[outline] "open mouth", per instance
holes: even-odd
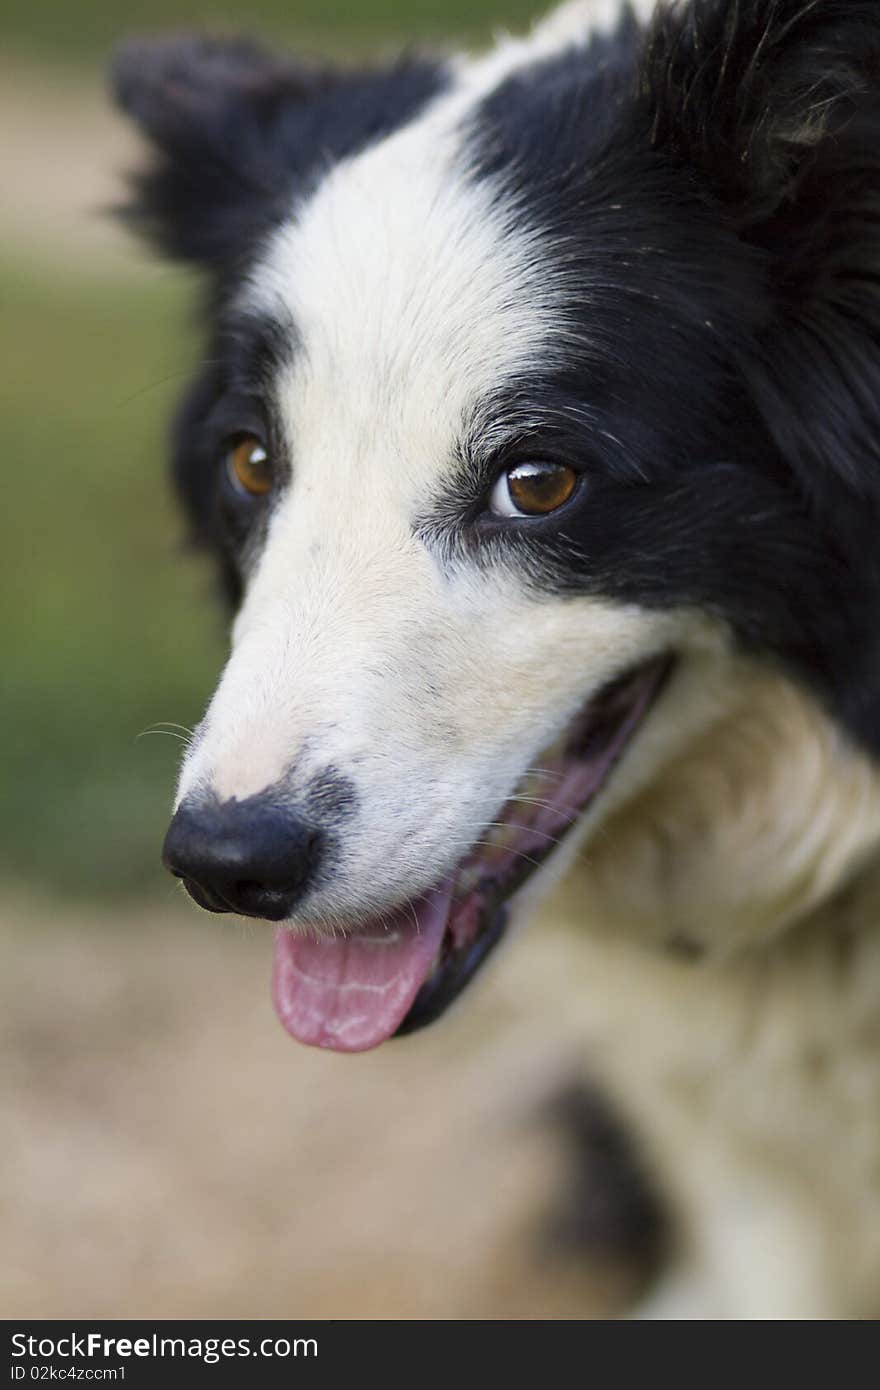
[[[280,928],[276,937],[273,992],[276,1009],[285,1028],[301,1042],[345,1052],[368,1050],[390,1037],[415,1031],[436,1019],[464,988],[504,933],[510,901],[542,866],[597,797],[660,692],[672,663],[665,655],[639,665],[594,694],[554,746],[542,755],[540,768],[530,770],[500,814],[450,874],[429,891],[344,937],[320,940]]]

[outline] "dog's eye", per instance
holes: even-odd
[[[227,472],[229,480],[234,490],[241,495],[254,498],[265,496],[271,491],[274,481],[271,461],[266,449],[255,436],[245,436],[230,448],[227,455]]]
[[[571,467],[551,462],[525,462],[509,468],[499,476],[490,495],[490,508],[495,514],[508,517],[545,515],[558,509],[572,496],[578,481],[578,474]]]

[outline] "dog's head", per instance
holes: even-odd
[[[510,899],[565,865],[602,819],[639,793],[724,711],[742,655],[782,670],[868,751],[880,749],[879,578],[874,552],[880,486],[880,15],[871,0],[691,0],[641,27],[632,12],[596,33],[581,3],[478,61],[411,61],[367,74],[304,70],[246,43],[189,39],[129,45],[115,70],[119,99],[152,139],[158,159],[137,181],[131,213],[167,252],[200,265],[210,284],[210,344],[176,426],[176,478],[197,536],[214,550],[236,611],[230,660],[184,765],[165,859],[202,906],[280,921],[275,994],[286,1025],[305,1041],[358,1050],[437,1014],[500,936]]]

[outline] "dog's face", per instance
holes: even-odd
[[[303,75],[248,46],[181,42],[133,48],[120,64],[119,91],[160,148],[160,164],[142,179],[137,209],[169,250],[211,267],[213,320],[207,362],[178,419],[177,478],[199,535],[214,547],[237,608],[230,659],[183,769],[166,859],[202,906],[289,922],[278,938],[276,997],[284,1021],[303,1040],[355,1050],[436,1015],[483,959],[528,880],[559,872],[606,814],[642,789],[726,707],[743,647],[810,686],[857,738],[877,736],[869,673],[876,662],[874,566],[851,559],[874,504],[858,473],[867,406],[813,350],[820,323],[839,341],[841,306],[830,294],[826,222],[847,210],[814,206],[824,138],[841,162],[842,131],[854,125],[855,59],[835,73],[822,128],[797,115],[810,46],[823,53],[812,20],[785,26],[780,3],[742,6],[742,34],[725,29],[721,4],[696,6],[700,26],[716,26],[718,72],[710,91],[691,9],[663,19],[647,38],[632,18],[590,39],[586,5],[476,63],[415,64],[368,76]],[[853,438],[831,438],[813,398],[820,369],[826,395]],[[718,106],[722,86],[745,108],[739,125]],[[763,44],[760,91],[747,93],[751,61]],[[744,141],[752,167],[728,163]]]

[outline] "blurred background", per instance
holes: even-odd
[[[616,1275],[598,1283],[547,1239],[568,1160],[564,1143],[539,1116],[572,1055],[564,1008],[567,943],[544,935],[505,953],[466,1009],[436,1030],[357,1059],[320,1055],[295,1046],[276,1025],[269,1001],[270,943],[265,930],[209,918],[186,906],[157,863],[180,749],[173,727],[198,720],[224,655],[224,630],[203,563],[185,553],[165,479],[164,422],[196,351],[189,276],[153,262],[103,215],[138,156],[135,138],[106,106],[103,71],[114,42],[125,33],[201,25],[261,32],[307,54],[380,55],[402,43],[487,42],[494,26],[521,27],[533,12],[524,0],[250,0],[236,4],[217,0],[5,0],[0,61],[0,274],[4,480],[2,574],[0,996],[0,1315],[7,1317],[314,1316],[356,1317],[577,1316],[604,1305]]]

